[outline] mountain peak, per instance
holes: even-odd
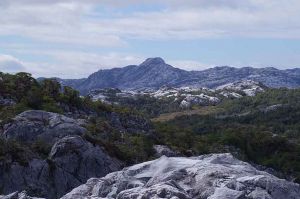
[[[142,63],[139,65],[156,65],[165,64],[165,62],[162,58],[158,57],[154,57],[156,58],[148,58]]]

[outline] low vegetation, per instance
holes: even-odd
[[[208,153],[230,152],[245,160],[249,161],[279,170],[294,177],[299,183],[300,179],[300,89],[289,90],[287,89],[272,89],[264,93],[260,94],[255,97],[247,97],[240,99],[224,102],[218,106],[224,110],[218,114],[202,115],[184,115],[167,122],[157,122],[156,127],[159,140],[186,155],[196,155]]]

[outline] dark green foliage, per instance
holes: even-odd
[[[121,160],[128,164],[132,164],[137,163],[148,160],[152,157],[153,153],[153,148],[152,148],[154,140],[150,137],[142,134],[131,134],[119,132],[114,129],[104,118],[93,118],[91,122],[88,127],[88,133],[84,136],[87,140],[96,145],[103,146],[112,156],[116,157]]]
[[[80,97],[78,92],[68,87],[64,87],[63,92],[61,92],[61,88],[60,84],[57,80],[53,79],[46,79],[39,83],[27,73],[19,73],[15,75],[6,74],[0,73],[0,97],[5,99],[9,99],[15,101],[15,105],[9,106],[0,106],[0,120],[6,120],[21,112],[31,109],[36,109],[60,113],[64,112],[63,107],[63,103],[69,107],[73,107],[73,109],[85,107],[92,108],[87,106],[91,106],[92,102],[87,102],[90,100],[85,100]]]
[[[2,165],[4,164],[8,166],[12,164],[11,163],[15,162],[23,166],[27,166],[30,160],[34,158],[43,158],[43,159],[47,158],[51,150],[51,146],[48,143],[40,141],[36,141],[36,142],[29,145],[30,144],[23,144],[16,141],[13,141],[0,139],[0,161]]]
[[[75,90],[70,87],[65,86],[63,89],[62,101],[67,104],[69,104],[73,106],[80,106],[81,104],[81,100],[79,96],[79,92]]]
[[[122,160],[128,163],[129,164],[134,164],[142,162],[149,160],[154,153],[153,152],[153,142],[149,137],[142,135],[132,135],[124,134],[121,141],[116,146],[120,153],[116,155]]]
[[[9,165],[13,162],[16,162],[20,164],[21,165],[26,166],[31,159],[33,158],[33,154],[31,152],[29,148],[21,144],[14,141],[6,141],[2,139],[0,139],[0,158],[1,164]]]
[[[180,100],[176,101],[173,100],[175,99],[167,98],[159,99],[152,97],[148,95],[138,95],[134,97],[122,98],[119,97],[115,94],[116,90],[114,90],[110,93],[106,93],[108,98],[107,100],[114,103],[112,103],[112,104],[115,109],[118,109],[124,111],[130,110],[131,112],[133,111],[142,115],[146,117],[151,118],[159,115],[162,113],[173,112],[182,110],[179,105]]]
[[[28,93],[28,91],[35,87],[38,87],[38,84],[35,79],[31,77],[31,74],[25,73],[18,73],[15,75],[6,74],[0,73],[0,81],[1,87],[0,92],[0,96],[7,98],[13,99],[19,101],[21,101]]]
[[[59,82],[57,80],[53,79],[46,79],[42,81],[41,84],[42,89],[44,96],[49,96],[51,98],[55,99],[59,99],[60,95],[61,86]]]
[[[30,146],[31,150],[38,154],[41,158],[46,159],[48,156],[51,150],[52,146],[48,143],[44,141],[38,140],[31,145]]]
[[[158,99],[148,96],[139,96],[135,99],[129,98],[123,98],[121,102],[119,103],[121,104],[139,112],[146,116],[151,117],[157,116],[162,113],[171,112],[177,111],[180,110],[178,101],[174,102],[174,100],[166,99]]]

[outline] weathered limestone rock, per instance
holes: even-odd
[[[4,132],[3,134],[5,139],[16,140],[22,142],[33,142],[39,140],[52,144],[57,140],[68,135],[83,135],[87,130],[81,126],[85,123],[81,120],[76,120],[59,114],[42,111],[34,110],[29,110],[31,111],[26,111],[16,116],[11,123],[6,124],[4,127]]]
[[[126,168],[121,171],[112,173],[100,179],[94,178],[90,179],[87,183],[76,188],[62,198],[67,199],[75,198],[79,199],[90,198],[96,199],[107,198],[127,199],[150,198],[187,199],[197,198],[220,199],[260,198],[273,199],[300,199],[300,185],[276,177],[268,173],[257,170],[249,164],[238,160],[229,154],[212,154],[192,158],[168,157],[164,156],[156,160],[139,164]]]

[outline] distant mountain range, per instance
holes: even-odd
[[[121,68],[117,68],[101,70],[92,74],[88,78],[78,79],[58,79],[61,83],[79,90],[83,94],[87,94],[90,90],[105,88],[118,88],[124,90],[133,90],[158,89],[163,86],[181,87],[185,86],[192,87],[200,87],[215,88],[221,85],[243,80],[252,80],[260,82],[269,87],[283,87],[294,88],[300,86],[300,68],[281,70],[272,67],[262,68],[256,68],[248,67],[238,68],[226,66],[216,67],[200,71],[187,71],[177,68],[165,63],[164,59],[156,57],[158,58],[149,58],[139,65],[131,65]]]

